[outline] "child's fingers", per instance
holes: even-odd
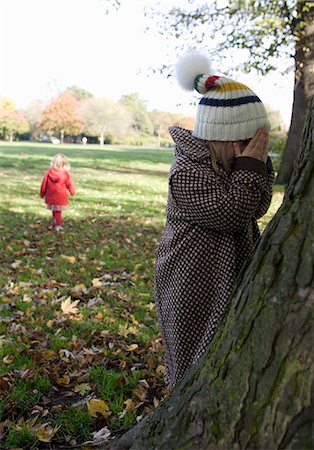
[[[263,136],[265,136],[265,130],[261,129],[259,129],[255,134],[251,140],[250,141],[247,147],[248,149],[252,149],[255,148],[258,143],[259,143]]]
[[[235,157],[236,158],[240,156],[241,156],[241,147],[239,143],[235,142],[233,142],[234,155]]]

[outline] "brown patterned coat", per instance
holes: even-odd
[[[271,201],[274,176],[270,159],[267,164],[250,157],[237,158],[231,173],[225,172],[222,166],[218,165],[219,175],[212,170],[209,152],[201,142],[192,137],[191,132],[178,127],[170,127],[169,131],[176,144],[175,157],[169,175],[169,187],[165,229],[157,250],[155,272],[155,300],[164,348],[166,372],[165,377],[166,383],[171,387],[185,374],[186,370],[204,354],[226,309],[230,295],[235,285],[236,276],[259,236],[259,232],[256,220],[266,213]]]

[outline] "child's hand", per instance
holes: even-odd
[[[269,143],[268,137],[268,133],[265,129],[261,129],[256,132],[255,136],[251,139],[249,143],[241,153],[241,146],[239,142],[234,142],[233,145],[235,156],[234,158],[248,156],[257,159],[266,163],[267,160]]]

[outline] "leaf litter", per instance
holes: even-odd
[[[157,230],[146,226],[144,233],[136,223],[137,234],[120,218],[119,222],[107,221],[107,227],[100,220],[95,220],[81,229],[70,231],[59,243],[47,229],[46,223],[39,221],[26,227],[19,238],[10,229],[0,242],[5,251],[2,261],[3,268],[0,301],[0,447],[7,448],[24,440],[24,448],[35,446],[39,449],[81,445],[86,450],[118,436],[159,405],[168,393],[163,380],[164,370],[162,356],[162,348],[152,296],[153,288],[153,261]],[[116,249],[108,250],[114,239]],[[89,424],[82,430],[82,422]],[[76,233],[80,233],[80,240],[76,239]]]

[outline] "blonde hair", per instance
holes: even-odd
[[[63,169],[67,171],[69,171],[71,167],[66,156],[64,154],[58,153],[53,158],[50,165],[51,165],[52,168]]]
[[[217,163],[218,159],[217,154],[218,153],[215,144],[211,141],[207,141],[207,147],[208,147],[210,151],[211,161],[213,169],[217,174],[221,175],[221,173],[218,168]],[[222,151],[220,160],[222,163],[224,169],[228,172],[230,169],[230,164],[228,160],[226,152]],[[225,141],[220,143],[222,145],[226,145]]]
[[[199,139],[207,149],[209,151],[211,160],[212,167],[215,173],[222,176],[222,172],[218,170],[217,161],[221,161],[223,167],[226,172],[229,172],[231,168],[231,164],[228,158],[228,151],[227,153],[228,146],[234,141],[211,141],[203,140]],[[242,152],[250,142],[250,138],[245,140],[241,140],[237,141],[239,144]]]
[[[205,146],[209,151],[211,160],[211,164],[213,169],[216,174],[222,176],[221,170],[220,172],[217,165],[217,163],[218,159],[217,154],[218,153],[215,145],[213,141],[208,141],[199,139]],[[230,165],[225,152],[221,152],[222,158],[221,156],[221,161],[224,168],[227,173],[230,169]],[[226,143],[225,142],[221,142],[218,144],[222,145],[226,145]]]

